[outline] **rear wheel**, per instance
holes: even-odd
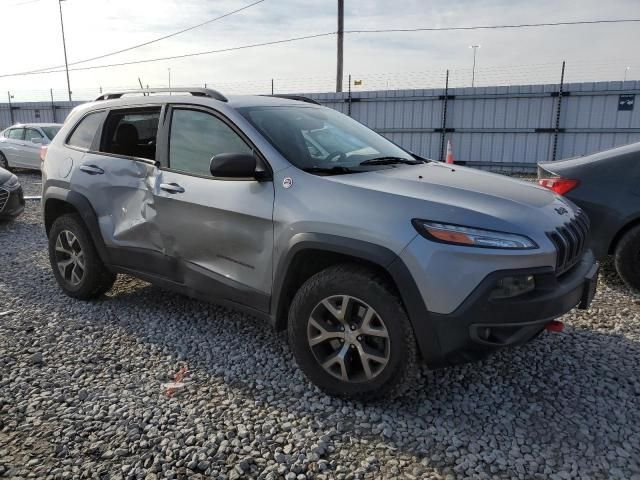
[[[98,255],[90,235],[80,217],[76,213],[59,216],[54,222],[49,233],[49,255],[52,269],[58,283],[65,293],[74,298],[86,300],[98,297],[110,289],[115,281],[116,275],[108,271]]]
[[[411,384],[417,373],[417,349],[413,331],[403,307],[393,288],[382,278],[377,276],[371,271],[357,265],[343,265],[329,268],[311,277],[295,295],[289,314],[288,331],[290,343],[298,365],[312,382],[329,394],[358,399],[373,399],[398,396]]]
[[[615,251],[615,266],[618,273],[625,283],[634,289],[640,291],[640,224],[627,232],[619,241]]]
[[[7,170],[9,169],[9,166],[8,161],[4,154],[1,151],[0,154],[0,168],[3,168]]]

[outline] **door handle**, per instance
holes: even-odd
[[[104,174],[104,170],[101,168],[94,165],[82,165],[80,168],[82,171],[91,175],[97,175]]]
[[[182,193],[186,190],[185,189],[179,185],[175,183],[162,183],[159,188],[171,194]]]

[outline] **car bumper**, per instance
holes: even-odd
[[[432,366],[447,365],[477,360],[496,350],[506,346],[523,344],[537,336],[549,322],[576,307],[588,308],[595,292],[597,279],[598,265],[591,251],[586,251],[580,262],[569,271],[557,277],[552,269],[546,267],[495,272],[486,277],[465,301],[453,312],[449,314],[429,313],[429,324],[435,332],[423,332],[427,335],[436,334],[440,351],[437,359],[431,359]],[[490,294],[499,279],[510,275],[534,275],[536,286],[535,290],[519,296],[507,299],[491,299]]]
[[[25,206],[25,202],[22,187],[17,188],[12,190],[8,190],[0,188],[0,219],[13,218],[21,214],[24,210]]]

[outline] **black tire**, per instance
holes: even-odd
[[[0,168],[5,168],[3,169],[9,170],[9,166],[8,161],[5,155],[1,152],[0,153]]]
[[[59,217],[54,221],[49,234],[49,257],[53,273],[61,289],[70,297],[82,300],[89,300],[99,297],[111,288],[116,279],[116,275],[108,270],[100,259],[89,233],[81,218],[76,214],[66,214]],[[56,245],[61,234],[65,235],[68,231],[78,240],[74,244],[78,251],[83,254],[83,263],[82,275],[79,283],[74,284],[63,276],[58,266],[58,261]]]
[[[402,394],[416,379],[418,372],[418,354],[414,333],[402,304],[393,287],[383,278],[366,268],[353,264],[345,264],[328,268],[316,274],[306,281],[295,295],[289,312],[288,323],[288,337],[295,358],[300,368],[311,381],[328,394],[352,399],[371,400],[396,397]],[[386,349],[388,360],[375,377],[351,381],[345,381],[334,376],[323,367],[314,350],[317,346],[312,348],[308,332],[311,314],[326,298],[335,298],[339,296],[351,296],[360,312],[363,304],[358,304],[358,299],[366,303],[366,307],[372,308],[386,330],[388,342]],[[355,340],[352,336],[351,340],[340,339],[336,349]],[[350,365],[362,366],[363,362],[360,357],[352,362],[343,362]],[[350,355],[358,355],[359,348],[351,345],[355,352]]]
[[[624,234],[617,244],[615,251],[615,266],[618,273],[626,284],[635,290],[640,291],[640,225],[634,227]]]

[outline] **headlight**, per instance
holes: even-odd
[[[414,219],[412,222],[414,226],[421,235],[430,240],[445,243],[484,248],[509,249],[531,249],[539,247],[534,241],[525,236],[515,234],[496,231],[480,229],[471,227]]]
[[[17,176],[13,175],[10,176],[10,177],[2,186],[9,188],[13,188],[17,186],[19,182]]]

